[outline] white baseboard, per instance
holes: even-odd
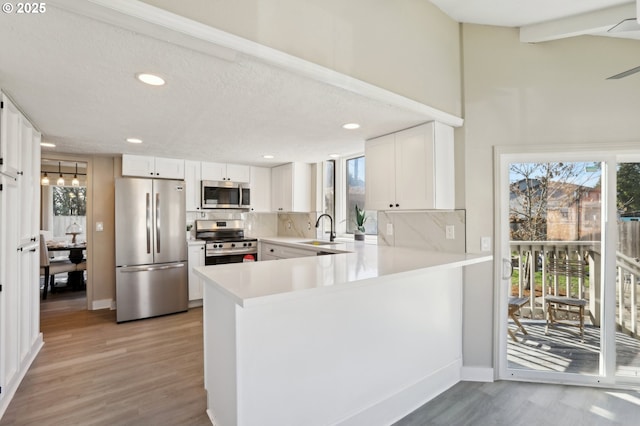
[[[461,360],[457,360],[452,363],[431,374],[410,386],[396,393],[368,408],[338,422],[342,426],[354,425],[391,424],[407,415],[445,391],[460,381]]]
[[[100,300],[95,300],[92,302],[91,309],[94,310],[107,309],[111,309],[111,310],[115,309],[115,301],[112,299],[102,299]]]
[[[20,384],[43,345],[43,334],[40,332],[32,346],[28,356],[24,360],[16,377],[10,384],[2,389],[3,394],[0,400],[0,419],[2,418]]]
[[[188,307],[191,308],[202,307],[203,305],[203,301],[202,299],[198,299],[196,300],[190,300],[188,303]]]
[[[462,367],[461,372],[461,381],[486,382],[494,382],[494,372],[493,368],[485,367]]]

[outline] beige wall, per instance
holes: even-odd
[[[456,143],[464,152],[464,202],[467,212],[467,247],[470,252],[480,252],[480,236],[494,236],[493,147],[503,145],[573,145],[579,150],[584,145],[600,148],[615,142],[640,141],[640,127],[638,99],[640,92],[640,75],[608,81],[604,78],[640,64],[640,41],[586,36],[539,44],[519,43],[518,30],[474,25],[463,25],[464,99],[465,127],[456,133]],[[465,288],[465,298],[473,296],[474,303],[465,305],[465,364],[490,367],[492,362],[494,280],[492,272],[487,269],[472,279],[473,289]]]
[[[92,294],[88,295],[93,302],[115,300],[115,191],[114,187],[115,163],[120,158],[95,156],[92,159],[91,184],[91,216],[87,223],[87,233],[91,232],[90,247],[91,254],[89,268],[92,280],[91,290]],[[103,232],[96,232],[96,222],[103,222]]]
[[[427,0],[242,0],[230,1],[192,0],[188,2],[178,2],[170,0],[142,0],[147,3],[270,47],[351,76],[460,117],[461,109],[459,25]]]

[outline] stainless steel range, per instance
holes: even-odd
[[[196,234],[196,238],[205,241],[205,265],[212,265],[242,262],[246,260],[257,260],[257,239],[244,237],[244,220],[195,220]]]

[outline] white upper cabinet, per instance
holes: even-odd
[[[271,212],[271,169],[262,167],[250,167],[251,173],[250,211],[255,212]]]
[[[21,167],[21,150],[20,145],[21,137],[20,133],[21,129],[22,114],[6,95],[1,94],[0,133],[0,172],[16,179]]]
[[[455,207],[455,185],[453,128],[438,122],[431,122],[419,126],[367,141],[365,145],[366,169],[366,194],[365,209],[370,210],[451,209]]]
[[[184,160],[156,157],[135,155],[123,154],[122,161],[122,176],[131,176],[157,178],[172,179],[185,179],[185,165]]]
[[[311,165],[304,163],[291,163],[272,168],[271,185],[271,205],[272,211],[283,212],[309,212],[311,208]]]
[[[186,211],[201,211],[201,162],[195,161],[185,160],[185,187],[186,207]]]
[[[250,166],[231,164],[208,162],[202,162],[201,167],[201,176],[202,180],[221,181],[230,181],[242,183],[246,183],[250,182],[251,174]]]

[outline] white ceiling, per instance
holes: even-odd
[[[423,105],[341,76],[323,81],[314,78],[331,72],[305,73],[308,67],[287,59],[278,64],[238,51],[191,39],[177,32],[170,34],[136,18],[118,19],[118,25],[111,25],[113,13],[94,13],[100,0],[92,0],[92,18],[66,11],[71,3],[76,11],[80,2],[59,0],[47,4],[47,13],[39,16],[22,17],[0,14],[0,87],[10,95],[43,133],[43,139],[56,144],[55,152],[104,154],[137,153],[189,159],[269,165],[292,161],[321,161],[331,153],[348,154],[363,151],[363,140],[437,118],[455,119]],[[601,33],[603,20],[615,20],[635,9],[635,2],[612,0],[431,0],[443,11],[460,22],[522,27],[521,32],[540,39],[560,38],[576,33],[576,18],[584,31],[596,22]],[[145,86],[133,79],[136,72],[160,69],[169,83],[159,88]],[[355,121],[363,125],[360,130],[346,131],[340,125]],[[139,137],[145,141],[141,146],[124,142],[127,137]],[[263,160],[262,154],[274,154],[275,160]],[[593,12],[608,7],[605,12]]]

